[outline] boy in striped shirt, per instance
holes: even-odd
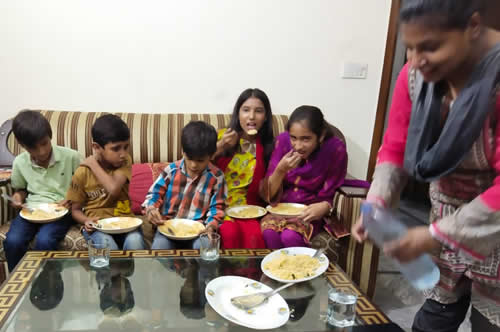
[[[183,128],[181,135],[181,142],[183,153],[183,158],[168,165],[153,184],[150,189],[145,201],[142,205],[145,211],[147,219],[154,225],[162,225],[167,219],[184,218],[199,221],[205,225],[205,233],[215,233],[224,217],[225,201],[228,194],[223,172],[209,162],[216,151],[217,133],[213,126],[201,121],[192,121]],[[152,249],[175,249],[181,245],[180,241],[170,240],[157,230],[152,245]],[[198,238],[191,241],[182,241],[190,248],[199,249],[200,245]]]

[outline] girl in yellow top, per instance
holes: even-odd
[[[228,188],[227,204],[229,207],[237,205],[264,205],[259,196],[259,188],[260,180],[264,177],[269,159],[272,152],[274,137],[272,127],[272,112],[270,103],[266,94],[258,89],[248,89],[242,92],[235,104],[229,128],[220,131],[215,158],[215,163],[224,173]],[[266,248],[262,236],[259,221],[255,219],[234,219],[227,217],[219,230],[224,248]]]

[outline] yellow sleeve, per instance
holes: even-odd
[[[228,129],[226,128],[222,128],[224,129],[220,129],[218,132],[218,136],[217,140],[219,141],[222,137],[226,131]]]

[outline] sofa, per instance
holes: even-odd
[[[217,129],[227,127],[231,114],[159,114],[115,113],[127,123],[131,132],[130,154],[134,163],[130,188],[130,194],[133,206],[139,204],[148,186],[148,181],[152,182],[164,164],[181,158],[180,131],[190,120],[202,120],[211,124]],[[374,293],[379,251],[369,243],[359,244],[350,237],[335,239],[323,231],[312,240],[327,247],[327,254],[331,260],[337,262],[370,298]],[[84,156],[91,155],[91,128],[94,121],[103,113],[43,110],[39,111],[50,121],[53,133],[52,141],[57,145],[69,147],[78,151]],[[335,216],[348,230],[359,216],[360,204],[366,194],[366,189],[341,187],[337,192],[332,203],[335,208]],[[8,120],[0,128],[0,167],[10,167],[14,158],[22,149],[11,133],[12,120]],[[3,244],[10,222],[17,212],[0,196],[0,260],[1,264],[0,279],[5,278],[5,259]],[[81,234],[79,227],[74,225],[60,244],[60,250],[86,250],[86,243]],[[275,135],[285,130],[287,115],[273,115],[273,127]],[[153,232],[151,225],[145,221],[142,226],[147,244],[151,243]],[[0,194],[6,193],[10,195],[13,191],[10,183],[5,182],[0,185]],[[343,134],[336,128],[336,135],[345,141]]]

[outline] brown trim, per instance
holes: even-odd
[[[367,175],[367,180],[371,180],[374,172],[376,161],[378,151],[382,142],[386,114],[389,102],[390,89],[391,85],[392,71],[394,61],[396,45],[398,33],[398,18],[401,5],[401,0],[392,0],[388,31],[387,36],[386,49],[384,58],[384,62],[378,100],[375,123],[372,139]]]

